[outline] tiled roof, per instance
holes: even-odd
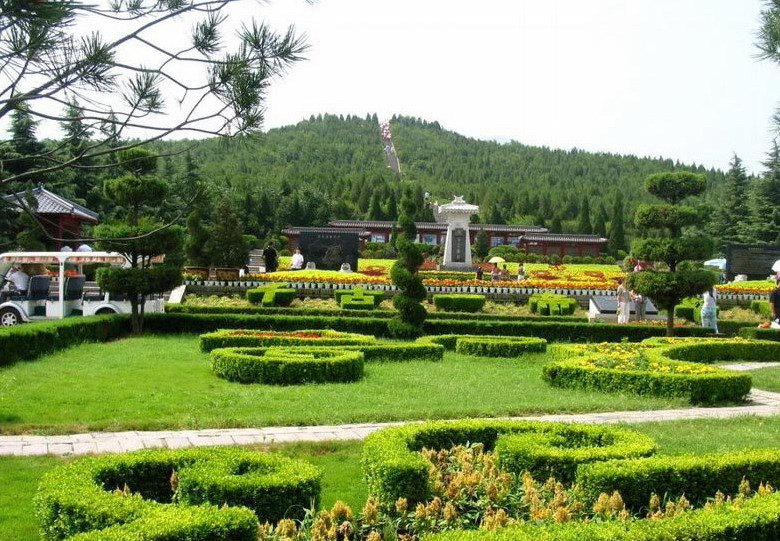
[[[487,232],[498,232],[515,233],[536,232],[543,233],[547,231],[546,228],[539,226],[487,224],[470,224],[469,230],[476,232],[483,228]],[[334,220],[328,223],[333,227],[342,228],[349,227],[371,229],[392,229],[393,221],[373,221],[351,220]],[[415,224],[418,230],[429,230],[447,231],[447,223],[429,222],[416,222]]]
[[[529,233],[524,236],[523,240],[527,242],[565,242],[588,243],[606,243],[607,239],[594,235],[570,234],[537,233],[536,233]]]
[[[364,228],[329,227],[301,227],[289,226],[281,230],[282,234],[291,235],[296,235],[304,232],[327,233],[352,232],[357,233],[362,236],[368,236],[372,233]]]
[[[36,212],[39,214],[60,214],[73,215],[89,221],[97,222],[99,214],[78,204],[70,201],[46,189],[41,185],[39,185],[31,191],[37,202],[37,207]],[[3,199],[13,205],[20,207],[19,201],[25,202],[26,192],[20,192],[16,194],[3,196]]]

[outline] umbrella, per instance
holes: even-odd
[[[716,259],[712,259],[704,262],[704,266],[707,266],[716,267],[722,270],[724,270],[726,266],[726,259],[724,258],[718,258]]]
[[[493,256],[495,257],[490,258],[488,262],[490,263],[494,263],[496,264],[505,262],[505,259],[498,256]]]
[[[773,264],[772,269],[772,271],[780,273],[780,260],[778,260]]]

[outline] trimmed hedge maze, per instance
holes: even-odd
[[[481,420],[460,420],[408,425],[384,429],[368,437],[363,450],[363,468],[370,490],[391,515],[401,497],[406,500],[404,508],[428,510],[432,493],[431,464],[421,451],[427,449],[434,452],[462,445],[477,443],[494,452],[502,471],[517,475],[528,472],[543,479],[549,474],[577,486],[578,497],[586,508],[605,498],[611,502],[618,491],[620,505],[640,516],[647,512],[647,505],[653,495],[673,501],[684,496],[688,502],[703,508],[657,516],[650,520],[578,520],[557,524],[552,521],[542,524],[531,521],[493,529],[457,530],[425,535],[427,541],[601,540],[648,541],[661,539],[694,541],[733,540],[775,540],[780,538],[780,494],[759,490],[755,497],[728,499],[723,494],[734,494],[736,487],[746,483],[755,488],[763,483],[776,486],[780,483],[780,449],[756,450],[693,456],[654,456],[655,446],[651,439],[630,429],[558,423]],[[722,503],[713,503],[712,498],[720,492]]]
[[[43,538],[49,541],[94,541],[125,540],[164,541],[186,539],[192,541],[257,541],[259,522],[274,521],[287,517],[301,519],[304,509],[312,508],[320,494],[320,473],[314,466],[299,460],[236,448],[201,448],[181,450],[152,450],[82,459],[57,468],[43,477],[35,501],[36,513],[42,525]]]
[[[529,352],[545,352],[548,344],[545,339],[529,337],[497,336],[455,335],[440,335],[420,338],[417,342],[438,344],[442,345],[445,349],[466,355],[505,358],[515,358]]]
[[[707,366],[711,362],[732,360],[755,361],[767,361],[780,359],[780,344],[766,341],[654,338],[639,344],[601,344],[582,346],[562,346],[557,359],[543,368],[544,379],[552,385],[559,387],[590,389],[613,393],[626,392],[642,395],[665,397],[685,397],[693,404],[709,404],[721,402],[734,402],[744,400],[752,385],[751,375]]]
[[[486,300],[485,295],[465,294],[437,294],[433,296],[434,304],[438,310],[453,312],[462,312],[475,313],[480,311],[484,307]]]
[[[311,345],[316,347],[344,345],[367,344],[375,342],[376,337],[367,335],[326,330],[271,331],[239,329],[223,329],[212,333],[201,334],[200,339],[201,351],[208,352],[217,348],[240,347],[289,346],[298,346]]]
[[[247,290],[246,295],[247,301],[253,304],[260,304],[263,308],[276,307],[285,307],[290,305],[297,296],[297,289],[289,288],[287,284],[280,283],[276,284],[269,284],[252,289]]]
[[[424,501],[431,495],[427,462],[419,452],[422,448],[447,449],[457,445],[476,442],[484,444],[487,449],[497,449],[500,464],[518,471],[525,471],[546,476],[553,472],[562,472],[564,476],[573,474],[578,464],[617,458],[649,456],[655,452],[655,444],[650,438],[635,431],[622,428],[526,421],[461,420],[432,422],[383,429],[369,436],[364,443],[362,462],[368,488],[386,508],[392,506],[398,498],[405,498],[412,504]]]

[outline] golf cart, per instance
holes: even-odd
[[[122,254],[105,252],[10,252],[0,254],[0,275],[3,285],[0,295],[0,326],[12,326],[19,323],[38,320],[59,319],[71,316],[131,313],[131,302],[126,298],[113,296],[106,293],[84,295],[85,277],[82,271],[82,265],[98,263],[122,266],[127,262]],[[48,274],[38,274],[30,276],[26,293],[22,294],[13,290],[7,277],[11,268],[19,265],[57,265],[57,295],[50,295],[50,288],[52,277]],[[145,313],[164,312],[163,300],[160,296],[147,298],[144,308]],[[75,267],[75,275],[70,269],[66,271],[66,265]]]

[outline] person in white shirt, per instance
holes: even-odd
[[[617,309],[617,320],[618,324],[626,324],[629,322],[630,312],[630,304],[631,298],[630,291],[625,286],[624,281],[622,278],[616,291]]]
[[[14,266],[15,267],[11,267],[6,279],[10,280],[14,285],[17,292],[22,295],[26,295],[29,283],[29,276],[23,271],[19,268]]]
[[[292,255],[291,268],[293,270],[302,270],[304,263],[304,258],[301,253],[300,249],[296,249],[294,254]]]
[[[716,334],[718,333],[717,322],[717,294],[715,288],[711,288],[703,294],[703,303],[700,311],[702,327],[712,329]]]

